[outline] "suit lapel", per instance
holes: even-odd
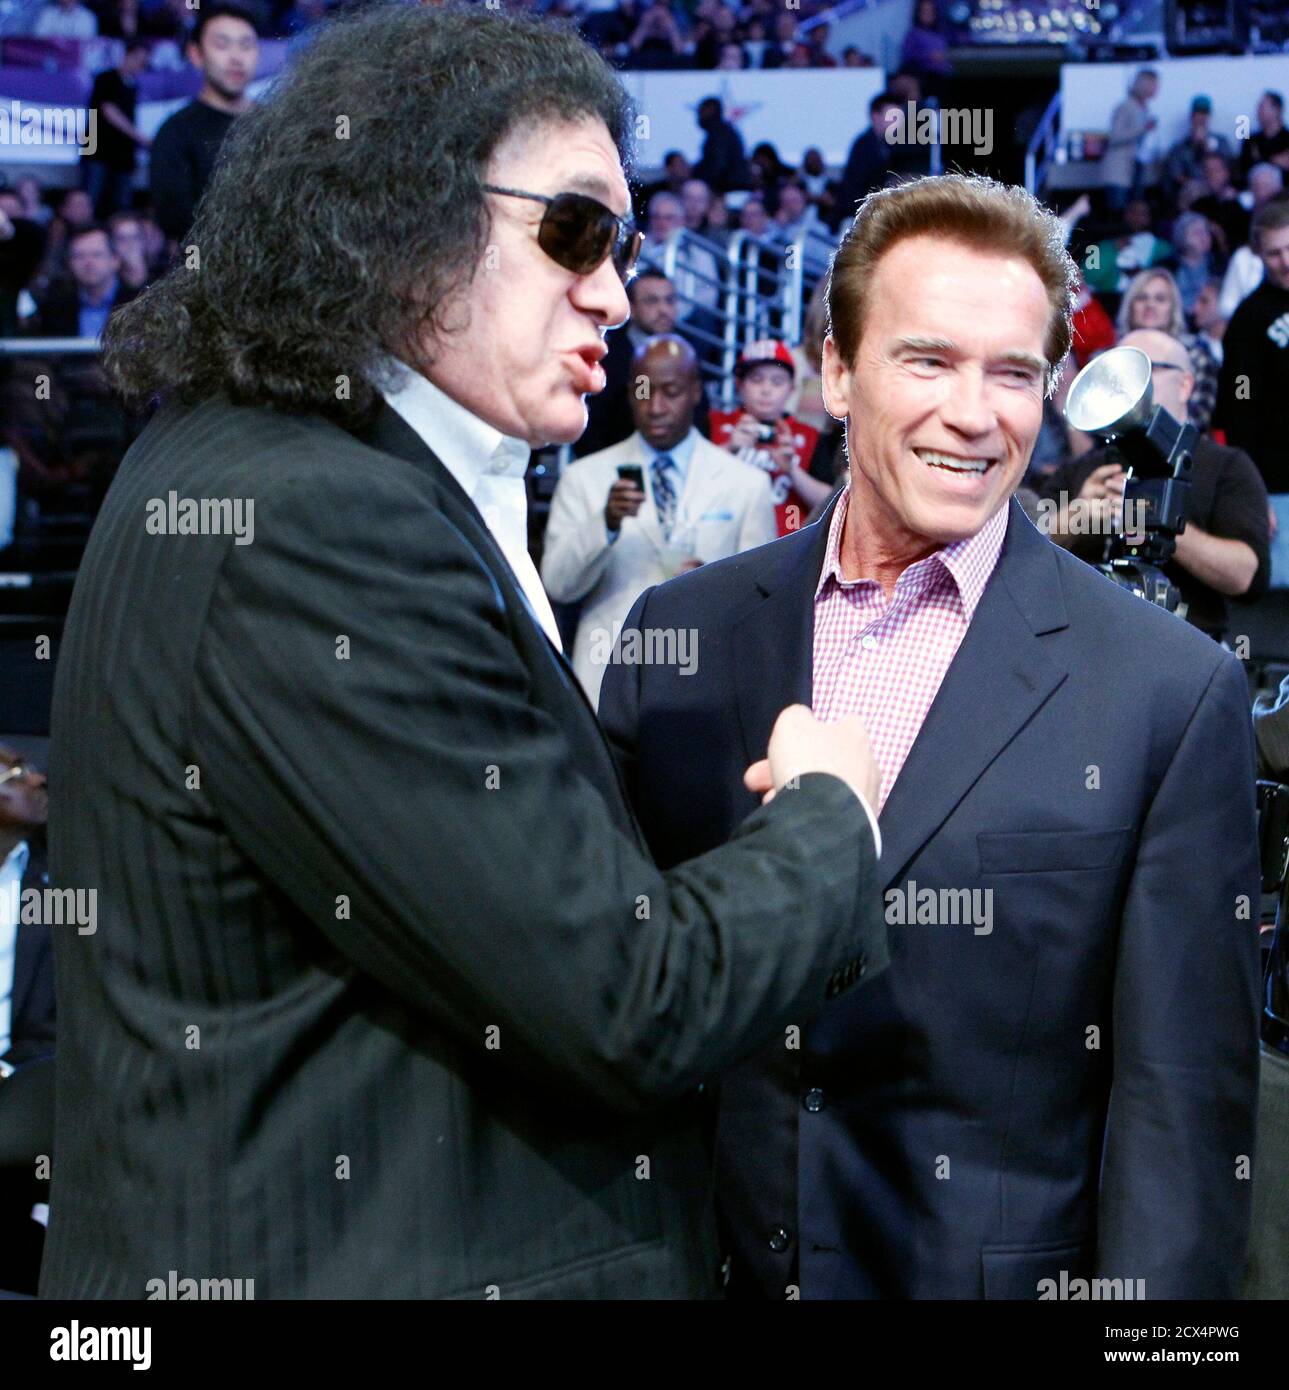
[[[1002,551],[964,637],[879,817],[883,841],[882,864],[886,885],[893,884],[987,768],[1065,679],[1068,670],[1045,650],[1042,634],[1068,626],[1054,553],[1013,500]]]
[[[765,757],[770,733],[778,715],[787,704],[813,704],[813,600],[827,546],[828,531],[836,504],[835,498],[819,521],[773,545],[774,568],[756,582],[756,593],[750,606],[733,624],[737,702],[745,753],[749,763]]]
[[[418,434],[388,403],[384,403],[373,425],[358,437],[370,446],[428,471],[436,483],[441,499],[456,525],[479,551],[508,608],[536,628],[543,647],[556,664],[565,683],[588,714],[609,763],[627,815],[639,844],[644,845],[643,833],[638,824],[617,762],[597,715],[565,654],[552,643],[527,601],[510,566],[476,507],[452,474]]]

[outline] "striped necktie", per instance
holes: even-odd
[[[651,465],[651,471],[655,508],[664,535],[670,536],[675,520],[677,500],[676,489],[673,480],[674,462],[670,456],[663,454],[654,458]]]

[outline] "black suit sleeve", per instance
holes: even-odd
[[[496,1061],[567,1081],[622,1109],[687,1090],[754,1050],[787,1023],[823,1004],[830,975],[858,953],[856,860],[872,854],[867,818],[854,794],[837,778],[816,774],[750,817],[731,843],[664,875],[614,824],[599,793],[576,771],[562,724],[530,697],[530,671],[518,654],[495,583],[467,539],[396,475],[367,475],[319,484],[281,476],[256,503],[254,543],[228,547],[196,660],[193,726],[202,783],[236,843],[354,967],[481,1054],[495,1025]]]
[[[1098,1211],[1098,1277],[1144,1280],[1146,1298],[1234,1298],[1238,1292],[1248,1232],[1258,1070],[1258,919],[1260,881],[1255,822],[1254,755],[1246,678],[1237,660],[1224,654],[1188,723],[1145,820],[1121,919],[1113,998],[1113,1074]]]

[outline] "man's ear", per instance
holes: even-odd
[[[826,411],[835,419],[844,420],[850,411],[848,402],[850,379],[850,371],[842,360],[840,352],[831,334],[824,339],[821,367],[821,385],[823,401]]]

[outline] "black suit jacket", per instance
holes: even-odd
[[[891,933],[892,967],[872,989],[829,1005],[793,1054],[775,1048],[722,1083],[718,1132],[718,1198],[742,1286],[779,1299],[798,1280],[803,1297],[1038,1298],[1047,1278],[1142,1279],[1146,1298],[1235,1296],[1247,1237],[1258,1054],[1258,866],[1251,724],[1246,679],[1236,659],[1176,617],[1130,595],[1041,536],[1013,500],[1002,551],[967,631],[881,813],[881,876]],[[752,808],[740,772],[780,704],[812,700],[813,598],[833,512],[791,537],[698,570],[641,596],[624,628],[689,624],[700,631],[700,662],[690,677],[661,667],[609,667],[600,712],[629,772],[635,803],[660,865],[675,863],[719,842]],[[905,920],[911,884],[919,920]],[[921,915],[929,888],[937,921]]]
[[[50,781],[72,792],[55,803],[50,856],[55,884],[99,888],[98,933],[56,941],[60,1030],[57,1149],[43,1295],[142,1297],[153,1278],[254,1278],[256,1297],[291,1296],[702,1296],[712,1292],[717,1258],[707,1218],[710,1179],[694,1117],[696,1087],[821,1004],[866,950],[879,969],[880,907],[873,890],[871,834],[855,797],[837,778],[815,775],[753,817],[731,846],[664,876],[646,855],[601,731],[568,666],[543,635],[476,509],[422,441],[388,407],[365,442],[324,421],[215,402],[161,411],[125,458],[97,520],[76,584],[55,682]],[[147,533],[149,500],[177,497],[255,501],[253,538]]]

